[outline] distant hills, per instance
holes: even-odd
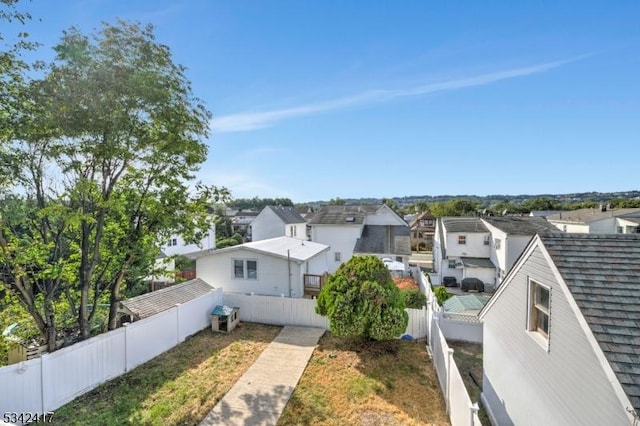
[[[500,202],[509,202],[518,204],[530,199],[541,198],[545,198],[562,202],[575,203],[587,201],[604,202],[617,198],[628,199],[640,199],[640,191],[633,190],[634,191],[605,192],[589,192],[564,194],[510,195],[489,195],[485,196],[469,195],[439,195],[435,196],[427,195],[415,195],[391,198],[399,207],[403,207],[420,202],[432,203],[435,202],[444,202],[454,199],[459,199],[463,198],[468,200],[475,201],[487,206]],[[380,204],[384,198],[340,198],[348,205],[371,204]],[[315,201],[304,203],[312,206],[316,206],[328,204],[328,200],[324,201]]]

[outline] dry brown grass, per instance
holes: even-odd
[[[391,349],[380,345],[354,345],[334,337],[328,331],[321,340],[279,422],[282,425],[380,425],[449,425],[449,421],[434,369],[422,342],[396,341],[391,343]]]
[[[393,277],[393,280],[398,288],[402,290],[405,289],[412,289],[419,290],[419,287],[415,281],[412,277],[405,277],[401,278],[397,277]]]
[[[181,344],[126,374],[115,379],[80,397],[56,411],[52,423],[64,425],[124,425],[128,424],[143,425],[169,425],[198,424],[248,368],[279,332],[281,327],[242,323],[230,334],[215,334],[207,328]]]

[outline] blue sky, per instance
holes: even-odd
[[[153,24],[159,41],[171,47],[176,62],[186,66],[194,91],[213,113],[209,158],[198,175],[205,183],[227,186],[235,197],[289,197],[297,202],[335,198],[457,194],[536,194],[639,189],[640,127],[640,1],[593,2],[531,2],[339,1],[87,0],[34,0],[21,4],[37,18],[27,25],[32,38],[44,44],[40,56],[53,57],[51,49],[65,28],[76,25],[86,32],[118,17]]]

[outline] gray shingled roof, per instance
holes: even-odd
[[[627,215],[636,216],[636,214],[640,212],[640,209],[636,208],[610,209],[604,212],[597,208],[592,209],[582,209],[571,211],[567,211],[547,216],[547,220],[555,221],[587,223],[611,217],[619,217]]]
[[[133,316],[138,320],[154,315],[169,309],[180,303],[185,303],[206,294],[215,288],[199,278],[178,284],[156,291],[137,296],[121,302],[120,303],[124,311]]]
[[[407,226],[397,225],[365,225],[361,237],[356,241],[354,253],[381,254],[411,255],[410,238],[410,231]]]
[[[268,206],[264,208],[269,208],[286,224],[305,223],[305,220],[295,208],[296,207],[278,206]]]
[[[489,231],[482,222],[480,218],[472,217],[442,217],[442,222],[448,233],[449,232],[481,233],[488,233]]]
[[[567,285],[600,346],[636,411],[640,412],[640,235],[558,234],[540,235],[542,241]]]
[[[335,205],[331,205],[329,206],[322,206],[309,221],[308,223],[312,225],[317,224],[362,224],[365,218],[368,213],[375,213],[382,205],[367,205],[357,206]],[[353,218],[353,221],[347,221],[347,218]]]
[[[482,220],[508,234],[515,235],[530,235],[532,236],[538,233],[558,232],[558,228],[553,225],[543,218],[541,217],[487,217]]]
[[[495,266],[492,261],[488,258],[466,257],[460,257],[461,261],[465,267],[474,268],[484,268],[495,269]]]

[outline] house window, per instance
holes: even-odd
[[[257,260],[233,259],[233,272],[234,278],[239,279],[257,279]]]
[[[335,252],[334,254],[334,258],[336,262],[340,262],[341,260],[341,253],[339,252]]]
[[[622,226],[618,226],[617,229],[617,233],[623,233],[623,228]]]
[[[426,222],[426,226],[430,227],[433,226],[434,226],[434,221],[430,219],[431,220],[427,220]]]
[[[451,259],[448,261],[449,265],[449,269],[455,269],[456,267],[456,261],[455,259]]]
[[[169,240],[167,245],[170,247],[173,246],[177,246],[177,238],[173,238]]]
[[[497,250],[501,248],[501,240],[497,238],[495,238],[494,241],[495,249]]]
[[[466,243],[466,235],[459,235],[458,238],[458,244],[461,245],[465,245]]]
[[[528,331],[536,332],[548,339],[549,333],[550,305],[550,289],[539,284],[533,281],[530,281],[529,286],[529,312]]]
[[[567,232],[567,225],[563,225],[563,232]]]
[[[294,226],[290,226],[289,232],[290,230],[290,235],[291,237],[295,237],[297,235],[296,231],[296,227]]]
[[[484,245],[490,245],[490,235],[489,237],[488,235],[484,237]]]

